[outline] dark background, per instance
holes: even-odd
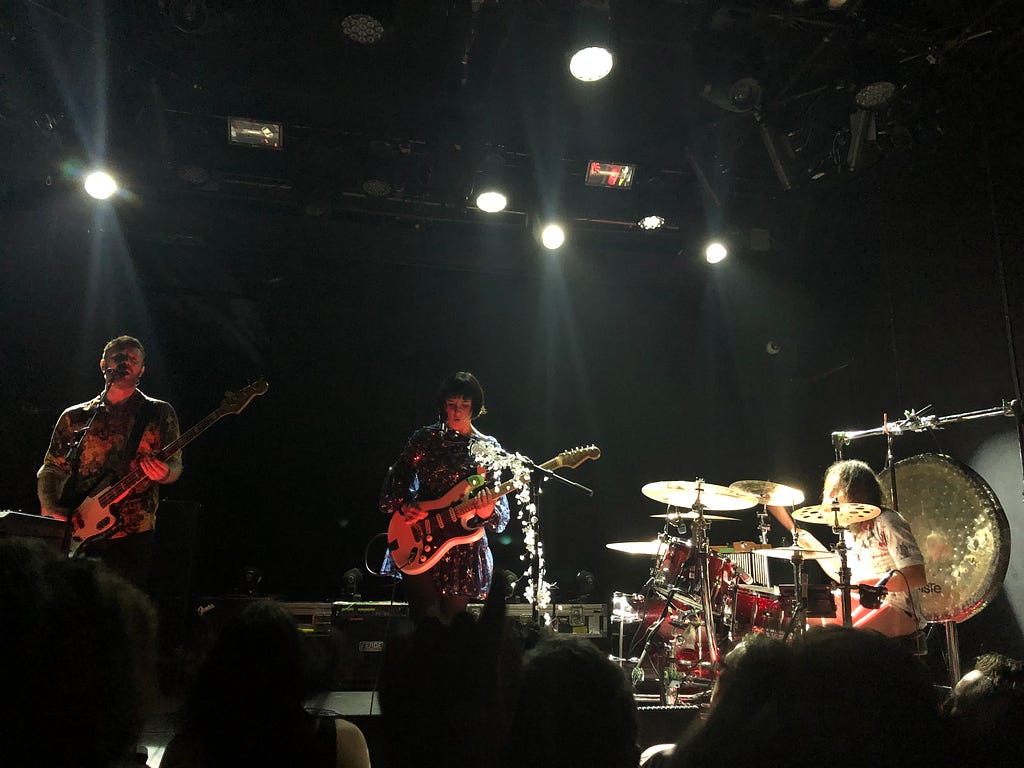
[[[0,170],[0,390],[3,396],[0,507],[36,511],[34,476],[59,411],[97,392],[102,343],[121,332],[138,335],[148,347],[144,392],[173,402],[185,429],[217,407],[224,393],[265,375],[271,390],[188,446],[185,476],[163,496],[200,505],[193,589],[206,595],[236,590],[247,565],[263,572],[262,591],[296,600],[337,599],[345,570],[380,561],[385,520],[375,508],[383,475],[414,427],[431,421],[434,389],[452,370],[473,370],[485,385],[489,412],[477,426],[538,461],[592,442],[603,454],[566,475],[594,489],[593,498],[549,482],[541,499],[542,534],[557,601],[574,600],[578,570],[596,574],[596,601],[641,588],[651,563],[604,548],[609,542],[653,539],[660,506],[639,493],[651,481],[769,479],[801,488],[816,503],[822,471],[834,458],[830,431],[874,427],[930,404],[939,416],[991,408],[1019,395],[1024,227],[1019,117],[1021,17],[1005,3],[851,3],[836,12],[816,3],[612,2],[621,52],[610,80],[578,89],[564,76],[559,45],[572,2],[388,3],[387,39],[361,50],[337,31],[344,3],[205,2],[183,17],[182,3],[60,3],[13,2],[0,13]],[[1020,459],[1012,419],[993,417],[896,440],[897,457],[938,450],[974,467],[997,490],[1017,539],[1022,535]],[[965,660],[984,649],[1024,655],[1018,616],[1024,604],[1019,558],[1012,557],[1004,586],[991,607],[959,627]],[[470,202],[477,160],[491,151],[505,155],[520,189],[509,212],[485,219]],[[876,115],[876,134],[850,162],[852,95],[883,68],[898,85],[898,100]],[[227,146],[225,115],[281,121],[286,141],[281,152]],[[638,185],[631,191],[581,189],[588,159],[637,161]],[[755,77],[765,92],[758,113],[723,108],[698,95],[708,82],[725,89],[739,77]],[[106,204],[83,196],[81,171],[104,159],[119,171],[123,193]],[[543,252],[532,237],[535,223],[556,209],[569,221],[569,243],[559,252]],[[499,567],[523,571],[521,532],[516,522],[491,541]],[[752,509],[712,527],[712,543],[757,539]],[[731,257],[717,266],[703,262],[700,243],[713,230],[730,237]],[[362,188],[383,143],[391,194],[375,198]],[[669,215],[662,231],[640,232],[635,214],[651,200]],[[885,442],[875,437],[849,445],[845,455],[884,464]],[[771,125],[785,162],[773,167],[757,120]],[[360,590],[367,599],[387,599],[391,585],[367,573]]]

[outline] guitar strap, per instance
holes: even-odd
[[[126,447],[135,446],[126,456],[133,458],[138,452],[145,429],[156,410],[156,402],[145,398],[137,413],[131,434],[125,444]]]

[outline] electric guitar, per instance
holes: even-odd
[[[476,515],[477,508],[472,494],[487,483],[481,475],[475,475],[458,483],[437,500],[418,502],[421,508],[438,511],[415,523],[409,525],[400,513],[394,514],[390,521],[387,534],[388,547],[395,563],[402,572],[409,575],[420,574],[430,569],[454,546],[476,541],[484,535],[484,520]],[[567,466],[574,469],[588,459],[598,459],[601,454],[599,448],[592,445],[563,452],[553,459],[540,465],[542,469],[552,470]],[[515,481],[508,481],[493,489],[493,499],[496,500],[515,489]]]
[[[73,558],[82,547],[93,541],[111,536],[117,529],[118,518],[111,506],[124,498],[147,477],[141,467],[137,467],[119,480],[98,490],[92,495],[86,497],[72,512],[72,536],[68,555]],[[156,457],[166,461],[171,458],[223,416],[230,414],[238,414],[256,397],[264,394],[268,388],[267,382],[261,379],[236,393],[228,392],[218,408],[160,451]]]

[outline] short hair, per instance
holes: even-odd
[[[125,347],[132,347],[137,349],[141,352],[143,357],[145,357],[145,349],[141,341],[135,337],[128,335],[121,335],[108,341],[103,348],[102,357],[106,358],[109,352],[115,349]]]
[[[441,384],[437,393],[436,404],[439,413],[443,418],[446,400],[454,395],[471,399],[474,419],[488,412],[484,405],[484,391],[479,381],[471,372],[459,371],[446,378]]]
[[[883,494],[881,486],[875,473],[867,463],[857,460],[846,460],[833,463],[825,472],[823,487],[823,498],[828,489],[829,481],[834,478],[836,489],[845,492],[848,501],[873,505],[879,507],[883,506]]]

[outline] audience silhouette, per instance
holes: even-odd
[[[343,719],[312,716],[302,705],[317,689],[310,651],[292,616],[280,604],[260,600],[248,606],[225,625],[198,671],[186,703],[183,727],[167,747],[160,768],[208,768],[229,766],[294,766],[304,768],[370,768],[367,742],[357,726]]]

